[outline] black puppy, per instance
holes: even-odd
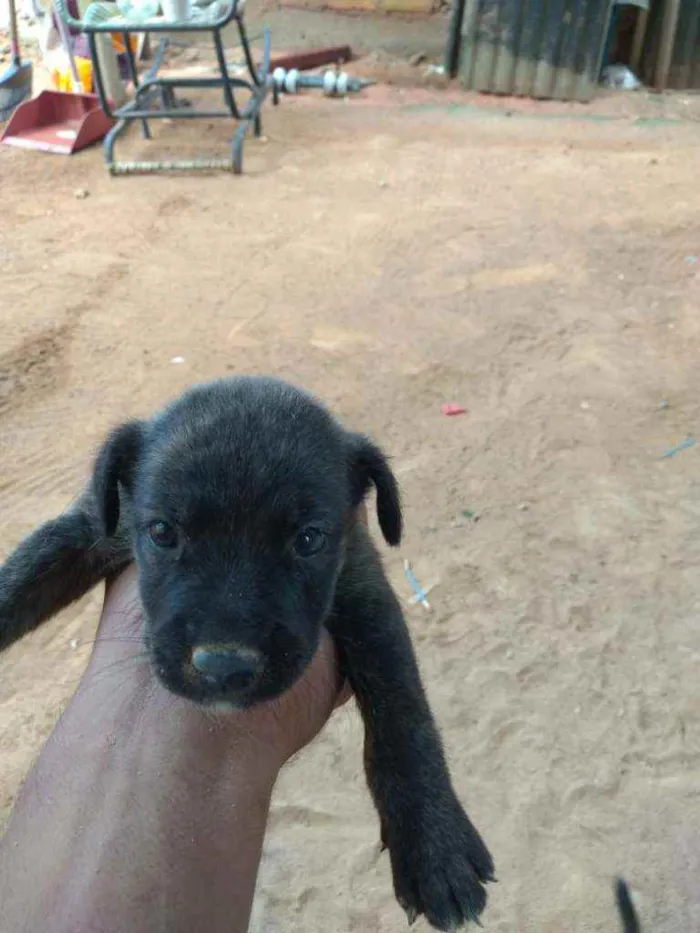
[[[92,481],[74,509],[39,528],[21,544],[0,569],[0,651],[132,560],[136,561],[146,622],[144,634],[155,672],[168,689],[197,703],[244,707],[281,694],[300,676],[315,652],[323,625],[333,634],[364,720],[366,775],[380,819],[382,841],[390,850],[396,896],[411,922],[422,912],[437,929],[450,930],[478,917],[487,901],[483,885],[493,879],[492,858],[454,793],[436,727],[425,697],[405,621],[367,531],[354,520],[354,511],[374,484],[380,528],[389,544],[400,543],[402,522],[397,484],[381,451],[363,436],[348,432],[311,396],[278,380],[250,377],[197,386],[149,421],[131,421],[114,431],[98,455]]]

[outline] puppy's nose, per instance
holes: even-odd
[[[217,644],[219,645],[203,645],[195,647],[192,652],[192,665],[215,692],[240,691],[250,687],[261,671],[261,652],[236,645]]]

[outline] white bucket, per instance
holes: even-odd
[[[161,0],[162,13],[166,20],[172,22],[182,22],[191,19],[192,9],[191,0]]]

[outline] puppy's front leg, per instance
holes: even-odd
[[[364,528],[358,527],[351,532],[345,567],[339,579],[330,630],[336,639],[365,724],[365,764],[369,786],[380,817],[382,841],[389,848],[396,895],[411,923],[421,912],[439,930],[453,930],[469,920],[477,921],[487,899],[483,884],[493,879],[494,867],[489,852],[461,806],[453,790],[439,735],[425,696],[407,628],[397,600],[384,575],[378,555]]]
[[[0,567],[0,652],[85,594],[107,576],[128,564],[131,559],[131,549],[126,532],[122,528],[114,537],[107,539],[98,530],[90,499],[87,495],[73,510],[42,525],[26,538]]]

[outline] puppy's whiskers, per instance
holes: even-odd
[[[92,662],[96,665],[90,675],[90,680],[92,684],[96,684],[108,677],[113,675],[118,672],[125,671],[130,672],[143,669],[150,665],[150,659],[146,651],[116,659],[106,664],[102,664],[98,662]]]

